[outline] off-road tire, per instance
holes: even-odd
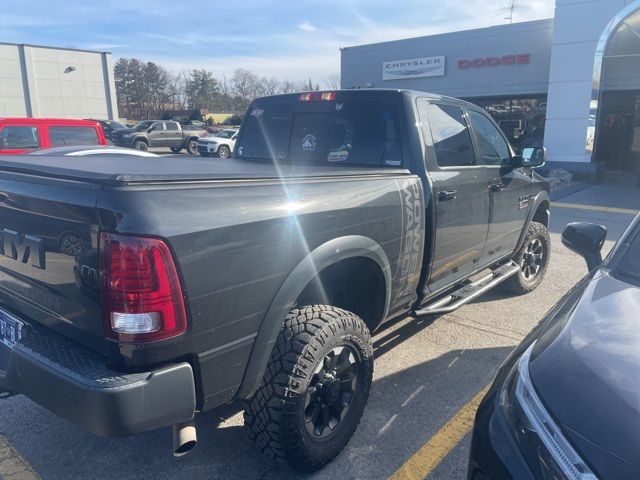
[[[141,140],[136,140],[133,145],[133,148],[137,150],[144,151],[148,151],[149,146],[148,145],[145,141]]]
[[[170,148],[171,152],[175,153],[176,154],[180,153],[182,151],[182,147],[171,146]]]
[[[225,159],[230,157],[231,153],[229,148],[225,145],[221,145],[220,147],[219,145],[218,151],[217,153],[219,158],[221,158]]]
[[[191,155],[194,155],[198,153],[198,149],[197,142],[196,140],[189,140],[186,144],[185,148],[187,152]]]
[[[547,229],[543,224],[536,222],[531,222],[528,227],[522,247],[516,253],[513,258],[514,262],[521,266],[521,269],[514,275],[502,283],[502,288],[511,293],[517,295],[522,295],[531,292],[542,282],[549,264],[551,253],[551,243],[549,234]],[[527,278],[523,266],[523,260],[527,254],[527,250],[534,240],[540,241],[542,248],[542,263],[536,274],[532,278]]]
[[[373,371],[373,351],[370,333],[364,321],[355,314],[332,306],[315,305],[294,309],[287,316],[272,352],[261,386],[246,405],[244,416],[245,427],[249,435],[261,451],[272,458],[286,462],[295,469],[302,471],[315,471],[330,462],[346,445],[355,431],[363,413],[369,394]],[[317,376],[314,372],[326,364],[325,356],[341,346],[350,348],[358,359],[355,388],[348,409],[335,428],[330,430],[326,438],[315,437],[308,430],[305,421],[305,402],[313,390],[307,389]]]

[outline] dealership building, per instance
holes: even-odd
[[[117,119],[118,115],[111,53],[106,52],[5,43],[0,43],[0,117],[39,117]]]
[[[605,171],[626,173],[640,170],[640,0],[557,0],[555,18],[466,31],[343,48],[341,52],[341,80],[343,88],[398,88],[419,90],[461,98],[480,105],[492,115],[517,147],[543,144],[548,148],[550,166],[564,168],[573,172],[595,173]]]

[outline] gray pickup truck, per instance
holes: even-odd
[[[0,388],[4,396],[21,393],[97,435],[130,435],[162,427],[173,426],[175,455],[184,454],[196,444],[194,414],[237,401],[245,405],[245,427],[262,452],[307,472],[322,467],[344,448],[361,420],[372,384],[373,354],[371,334],[393,318],[448,313],[498,285],[517,295],[529,292],[541,282],[550,259],[548,184],[532,169],[544,162],[544,149],[531,148],[516,156],[501,131],[484,111],[469,103],[426,93],[394,90],[363,90],[295,94],[260,98],[250,106],[238,138],[234,157],[224,162],[136,157],[0,156]],[[71,232],[80,240],[72,256],[59,248],[60,238]]]
[[[197,143],[198,138],[207,135],[206,129],[196,127],[184,128],[179,123],[174,121],[152,120],[146,120],[140,122],[131,128],[121,129],[117,129],[111,132],[110,140],[117,146],[127,147],[145,151],[151,148],[163,147],[168,148],[174,153],[179,153],[182,149],[186,149],[189,154],[198,154]]]

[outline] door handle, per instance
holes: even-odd
[[[458,191],[456,190],[445,190],[439,192],[438,197],[439,201],[443,201],[452,200],[456,198]]]
[[[502,190],[505,186],[503,183],[499,183],[497,184],[493,184],[489,185],[489,190],[492,192],[497,192]]]

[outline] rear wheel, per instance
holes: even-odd
[[[62,236],[60,240],[60,249],[62,253],[69,255],[74,257],[78,255],[82,252],[82,242],[80,238],[75,234],[71,233],[67,233]]]
[[[171,146],[170,149],[173,153],[180,153],[182,151],[182,147]]]
[[[186,149],[189,154],[194,155],[198,153],[197,144],[198,143],[194,140],[189,140],[186,145]]]
[[[230,151],[229,147],[225,145],[221,145],[218,149],[218,156],[221,158],[228,158],[230,155]]]
[[[520,267],[518,273],[514,275],[502,284],[505,289],[510,292],[518,295],[530,292],[536,288],[542,281],[546,272],[549,263],[551,250],[550,236],[545,226],[537,222],[531,222],[528,227],[527,233],[522,246],[513,259]]]
[[[347,444],[358,425],[368,399],[373,374],[373,354],[370,334],[363,320],[350,312],[330,306],[317,305],[292,310],[287,317],[273,350],[262,384],[245,409],[245,426],[250,436],[262,451],[273,458],[285,461],[298,470],[311,471],[321,468],[333,459]]]
[[[145,141],[141,140],[136,140],[133,145],[134,149],[142,151],[147,151],[149,147],[148,148],[148,144]]]

